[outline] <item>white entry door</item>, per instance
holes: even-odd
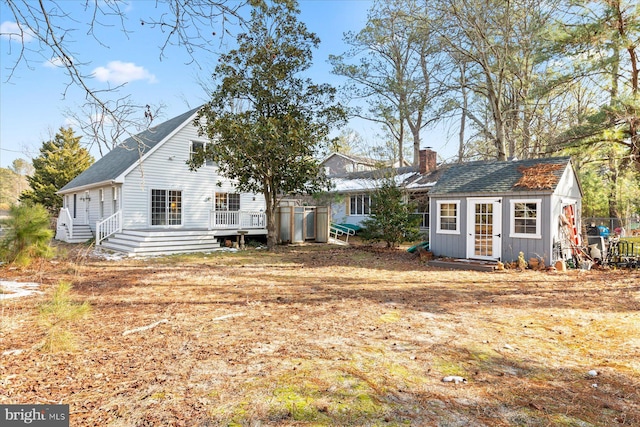
[[[467,258],[489,260],[500,260],[501,255],[502,227],[501,208],[502,202],[501,198],[471,198],[467,200]]]
[[[84,220],[83,224],[88,226],[89,222],[89,218],[90,200],[90,195],[89,191],[85,191],[84,196],[84,215],[83,220]]]

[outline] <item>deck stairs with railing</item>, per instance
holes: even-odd
[[[110,250],[124,253],[130,256],[142,256],[165,255],[182,253],[205,252],[215,251],[220,249],[220,244],[217,239],[214,231],[208,230],[166,230],[162,231],[150,230],[123,230],[122,232],[118,232],[111,235],[100,243],[100,247]]]
[[[75,224],[68,209],[64,208],[61,208],[59,216],[55,221],[55,226],[56,230],[55,239],[70,243],[84,243],[94,238],[93,233],[89,225]]]
[[[73,232],[73,239],[69,243],[82,243],[94,238],[94,236],[89,225],[74,225]]]

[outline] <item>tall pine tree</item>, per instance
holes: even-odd
[[[42,205],[53,215],[62,205],[62,198],[55,193],[57,191],[90,166],[95,161],[88,151],[80,145],[81,136],[75,136],[73,130],[69,128],[60,128],[53,140],[43,142],[39,156],[33,159],[34,174],[27,177],[31,189],[23,191],[20,197],[20,201],[28,201]]]

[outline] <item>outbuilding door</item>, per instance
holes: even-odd
[[[502,198],[469,198],[467,202],[467,258],[489,260],[500,260],[501,255],[502,229],[501,207],[502,203]]]

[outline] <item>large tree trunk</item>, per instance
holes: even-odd
[[[504,161],[507,159],[506,150],[506,146],[505,125],[503,113],[500,103],[501,103],[501,94],[495,86],[491,75],[488,71],[488,65],[484,65],[485,73],[488,104],[490,108],[494,127],[495,125],[495,137],[494,142],[496,150],[496,158],[500,161]]]
[[[468,95],[466,83],[466,66],[463,61],[460,65],[460,85],[463,105],[462,106],[462,113],[460,121],[459,139],[458,152],[458,163],[462,163],[463,161],[465,145],[465,138],[466,122],[468,106]]]
[[[267,237],[267,249],[270,251],[274,250],[278,242],[277,225],[276,219],[277,197],[272,187],[267,185],[263,192],[265,198],[266,206],[265,215],[266,213]]]

